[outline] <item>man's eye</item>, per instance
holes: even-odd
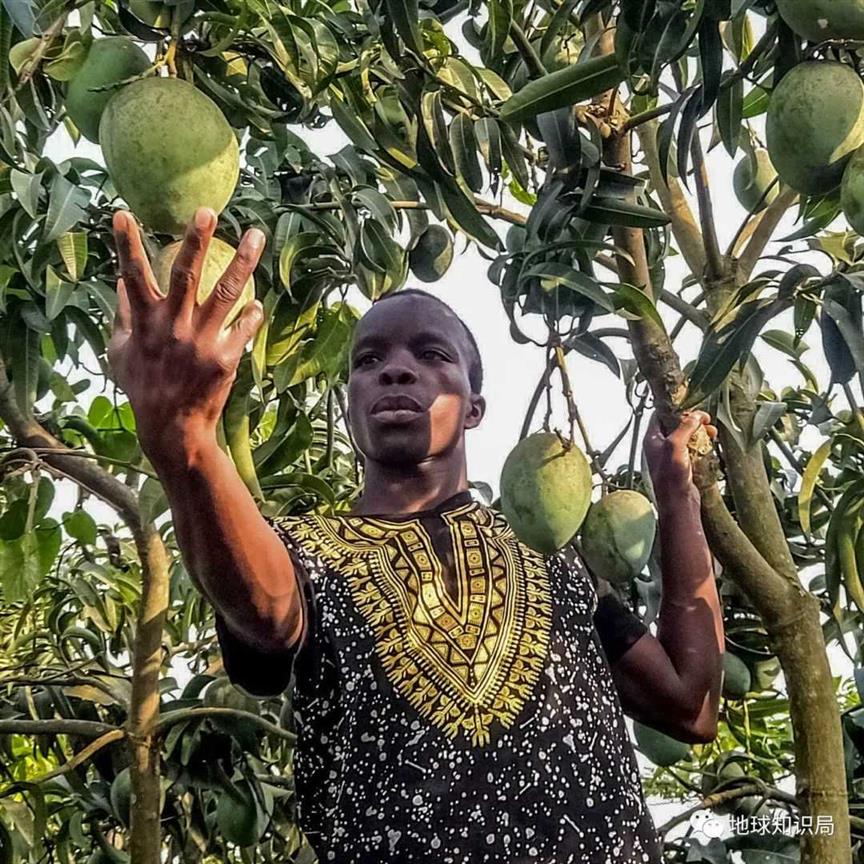
[[[425,349],[421,356],[425,359],[436,359],[445,360],[449,359],[445,353],[437,349]]]
[[[355,367],[366,366],[371,365],[372,362],[377,359],[375,355],[371,354],[365,354],[355,359]]]

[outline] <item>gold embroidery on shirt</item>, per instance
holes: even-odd
[[[508,729],[529,698],[546,660],[552,613],[548,577],[543,556],[518,542],[501,514],[472,502],[442,515],[449,526],[454,549],[455,597],[446,590],[441,566],[429,536],[419,520],[389,521],[370,517],[310,515],[280,519],[281,525],[305,548],[346,577],[353,600],[375,636],[376,653],[391,684],[422,715],[451,738],[464,732],[476,747],[488,743],[493,721]]]

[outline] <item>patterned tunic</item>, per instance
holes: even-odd
[[[306,625],[302,645],[288,656],[263,655],[237,639],[217,614],[217,627],[226,670],[233,681],[257,696],[281,692],[295,675],[293,699],[298,735],[294,766],[301,825],[321,861],[342,864],[391,864],[406,862],[542,864],[660,864],[658,837],[643,795],[635,757],[609,666],[609,654],[620,655],[648,629],[617,600],[599,603],[588,571],[559,554],[545,559],[517,541],[503,516],[462,492],[432,510],[398,517],[304,515],[270,520],[291,552],[304,586]]]

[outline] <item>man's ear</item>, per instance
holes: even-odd
[[[485,399],[482,395],[476,394],[472,394],[470,398],[470,406],[465,421],[465,429],[471,429],[476,428],[480,423],[485,415],[486,405]]]

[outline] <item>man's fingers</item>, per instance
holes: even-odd
[[[243,349],[259,330],[264,318],[262,303],[258,300],[254,300],[246,305],[239,316],[230,327],[229,340],[232,350],[242,353]]]
[[[232,260],[210,295],[201,307],[202,328],[211,329],[221,329],[226,316],[241,295],[244,287],[254,271],[260,259],[265,240],[263,232],[253,228],[245,233]]]
[[[124,281],[121,277],[117,283],[117,305],[113,322],[113,328],[114,332],[131,332],[132,326],[131,309],[128,294]]]
[[[123,278],[129,298],[132,311],[136,317],[144,317],[149,307],[161,297],[142,243],[140,232],[131,214],[123,210],[116,212],[113,218],[113,225],[119,264],[120,274]]]
[[[172,264],[168,294],[169,311],[172,318],[181,317],[190,320],[194,308],[203,265],[209,244],[216,226],[216,215],[211,208],[201,207],[196,212],[194,218],[187,227],[182,245]]]
[[[705,411],[698,411],[685,412],[680,419],[679,425],[668,437],[674,442],[686,445],[700,426],[705,425],[710,419],[710,415]]]

